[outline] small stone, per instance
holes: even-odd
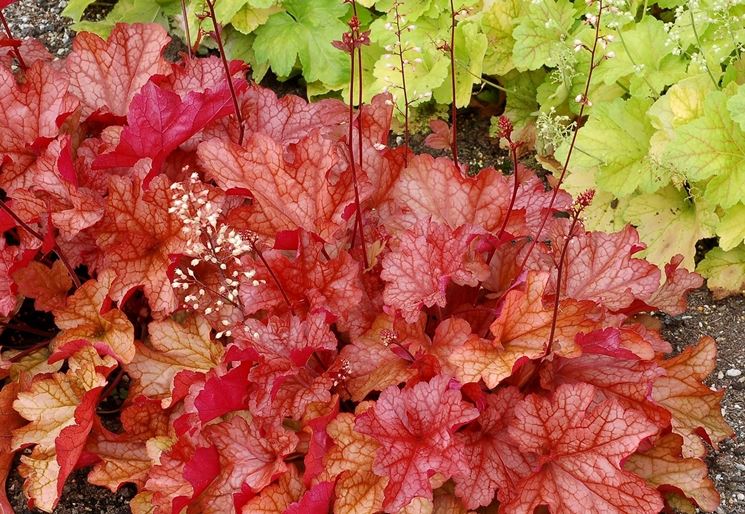
[[[742,501],[745,500],[745,494],[741,493],[737,493],[737,497],[736,495],[738,501]]]
[[[738,369],[732,368],[727,370],[726,375],[729,377],[737,377],[741,375],[742,373],[742,371]]]
[[[724,373],[721,371],[719,371],[717,375],[717,378],[720,380],[724,378]]]

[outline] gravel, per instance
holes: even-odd
[[[60,15],[67,4],[67,0],[21,0],[5,8],[3,12],[9,24],[13,36],[20,39],[28,37],[35,37],[44,43],[53,55],[63,56],[69,53],[74,33],[70,28],[71,20]]]

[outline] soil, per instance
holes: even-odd
[[[745,350],[745,296],[737,296],[715,301],[708,290],[702,289],[690,294],[688,311],[677,317],[661,316],[663,334],[672,344],[677,353],[704,335],[709,335],[717,339],[719,351],[717,368],[708,381],[713,390],[725,390],[722,406],[723,415],[735,432],[737,438],[723,442],[717,452],[713,451],[708,459],[710,473],[722,497],[722,502],[716,514],[745,514]],[[53,54],[63,57],[69,51],[73,34],[69,27],[69,20],[59,16],[68,0],[20,0],[4,9],[4,13],[15,37],[37,37],[45,43]],[[125,486],[115,493],[103,488],[91,485],[86,480],[87,470],[77,470],[68,480],[55,514],[78,514],[88,512],[100,514],[129,514],[128,501],[136,494],[133,486]],[[512,167],[494,140],[488,137],[489,117],[478,110],[467,110],[459,114],[458,138],[461,161],[473,168],[488,166],[506,169]],[[17,514],[33,514],[40,512],[26,507],[22,491],[22,480],[14,468],[7,482],[8,496]],[[296,82],[280,83],[270,79],[267,85],[280,94],[291,93],[303,95],[303,90]],[[437,155],[449,155],[448,151],[434,151],[423,146],[424,134],[414,134],[411,139],[411,147],[419,152],[425,151]],[[91,17],[96,15],[95,7],[91,12]]]

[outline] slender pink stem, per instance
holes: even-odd
[[[0,21],[1,21],[7,36],[10,39],[14,39],[11,30],[3,13],[0,8]],[[14,53],[19,65],[22,70],[26,70],[28,68],[22,56],[19,48],[13,48],[13,53]]]
[[[549,217],[562,183],[565,177],[572,154],[576,143],[577,135],[580,129],[578,124],[573,132],[572,139],[562,169],[558,182],[554,188],[550,201],[542,218],[541,223],[535,237],[531,242],[530,246],[521,263],[519,268],[521,273],[537,243]],[[591,51],[590,66],[580,106],[580,111],[578,115],[578,120],[582,119],[587,102],[588,95],[592,77],[595,66],[595,58],[598,42],[600,39],[600,24],[603,8],[603,0],[598,0],[599,9],[595,29],[595,37]]]
[[[209,16],[213,23],[215,37],[226,76],[234,107],[235,112],[239,127],[239,145],[243,144],[245,132],[244,123],[237,96],[230,71],[229,65],[224,48],[221,35],[221,29],[216,16],[214,6],[216,0],[204,0],[209,10]]]
[[[35,238],[43,243],[45,241],[45,237],[31,227],[24,221],[7,205],[5,201],[0,200],[0,207],[22,228]],[[65,267],[73,282],[75,288],[79,288],[81,285],[80,281],[71,265],[60,248],[56,242],[52,249],[58,257]]]
[[[291,313],[294,315],[295,313],[293,306],[281,282],[268,263],[263,255],[263,254],[256,244],[253,245],[255,251],[270,275],[273,281],[279,290],[284,300],[289,308]]]
[[[402,81],[402,87],[404,99],[404,143],[405,147],[404,160],[405,167],[408,165],[408,160],[410,133],[409,126],[409,104],[405,69],[403,44],[401,38],[402,30],[400,25],[399,4],[397,0],[394,4],[396,27],[396,33],[398,45],[398,52]]]
[[[46,340],[35,344],[28,348],[20,352],[7,360],[12,363],[18,362],[25,357],[39,350],[48,346],[50,341]]]
[[[454,43],[455,45],[456,14],[454,8],[453,0],[450,0],[451,18],[451,33],[449,49],[450,53],[451,75],[452,102],[451,109],[451,117],[452,135],[451,148],[453,159],[458,166],[459,164],[457,138],[457,117],[456,94],[456,79],[455,75],[456,69]]]
[[[574,214],[570,228],[561,253],[557,269],[557,276],[553,310],[552,316],[552,320],[547,348],[550,350],[552,346],[554,338],[558,316],[559,303],[560,299],[561,283],[565,258],[569,243],[573,237],[574,230],[578,221],[580,211],[578,209]]]

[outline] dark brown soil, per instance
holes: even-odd
[[[713,453],[708,460],[711,474],[722,497],[722,503],[716,514],[745,514],[745,297],[741,296],[715,301],[706,289],[691,294],[689,311],[678,317],[663,317],[663,333],[678,352],[705,335],[712,335],[719,343],[718,365],[709,382],[713,389],[726,389],[722,407],[725,417],[736,433],[738,438],[722,443],[718,452]],[[72,34],[69,28],[69,21],[59,16],[68,0],[20,0],[3,10],[15,37],[38,37],[57,55],[65,55],[69,50]],[[86,512],[100,514],[130,514],[128,502],[135,494],[134,487],[126,486],[116,493],[86,483],[86,470],[79,470],[68,479],[59,505],[54,514],[78,514]],[[489,119],[474,109],[458,114],[459,130],[458,135],[460,160],[471,168],[487,166],[509,169],[511,165],[494,140],[488,137]],[[17,514],[30,514],[39,512],[27,508],[22,493],[22,482],[15,469],[6,483],[8,496]],[[292,93],[302,95],[303,90],[296,81],[281,83],[270,80],[266,85],[281,94]],[[437,155],[449,155],[449,151],[434,151],[423,146],[424,134],[414,134],[411,139],[411,147],[418,152],[424,151]]]

